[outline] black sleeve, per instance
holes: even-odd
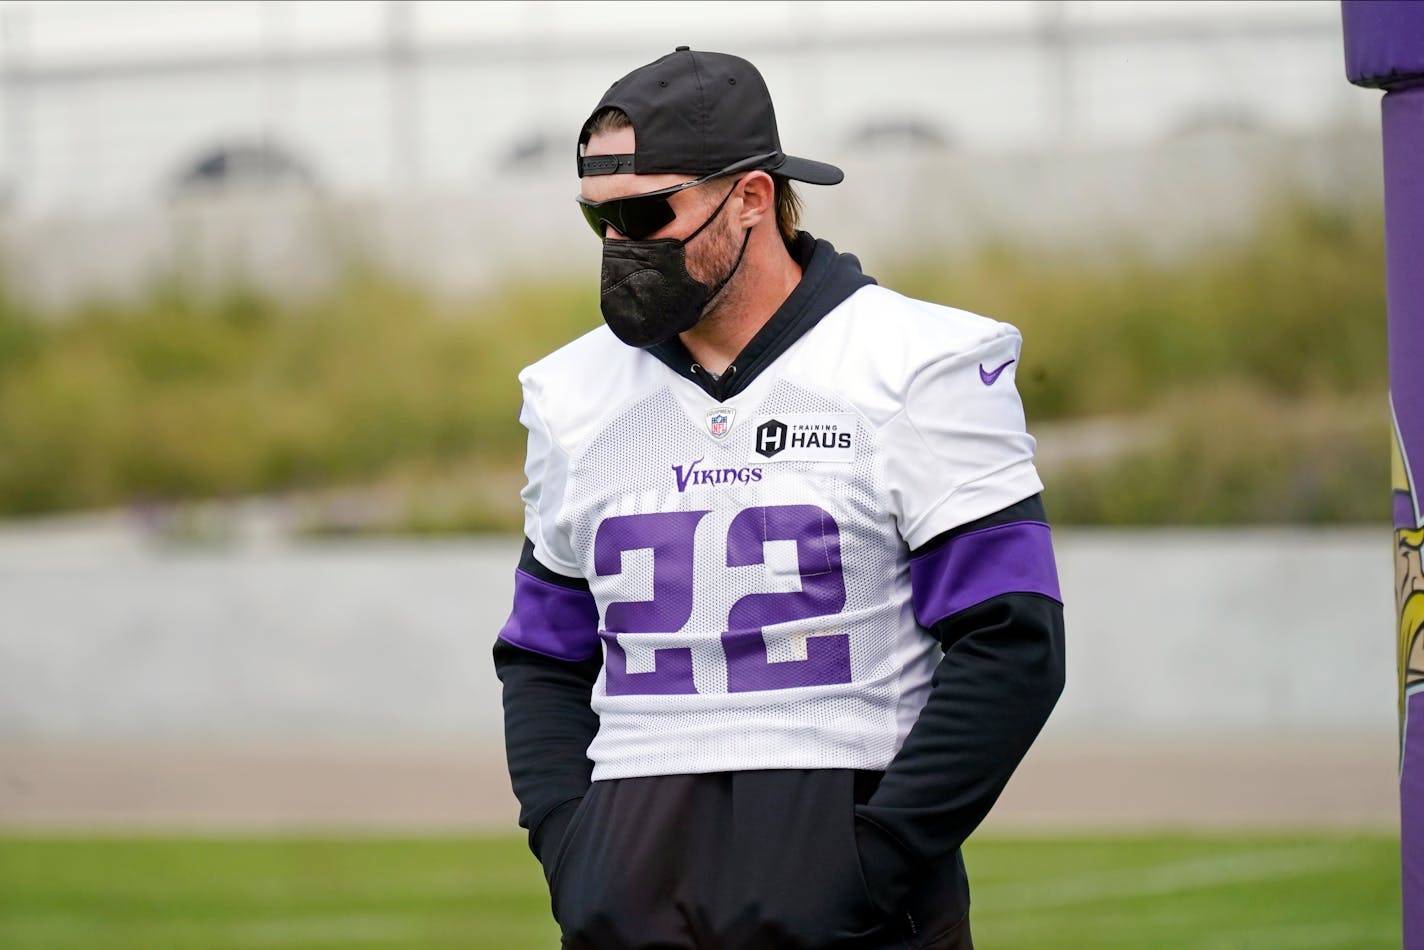
[[[519,824],[529,830],[529,844],[536,857],[547,866],[548,851],[557,844],[577,804],[590,786],[592,765],[585,752],[598,730],[598,718],[590,706],[591,690],[602,666],[601,654],[576,662],[545,656],[497,639],[493,650],[495,669],[503,685],[505,745],[512,786],[521,806]],[[551,572],[534,558],[532,544],[526,539],[519,567],[544,581],[587,591],[587,583]]]
[[[1037,593],[1005,593],[959,611],[932,627],[946,652],[934,675],[928,700],[898,753],[867,803],[857,806],[856,836],[867,878],[877,902],[887,909],[897,908],[923,865],[947,861],[987,814],[1049,716],[1065,684],[1063,608],[1058,601]],[[919,555],[968,532],[1016,521],[1045,521],[1041,499],[1037,496],[941,535],[914,553]]]

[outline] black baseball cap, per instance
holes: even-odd
[[[783,154],[770,94],[759,71],[747,60],[724,53],[696,51],[682,45],[673,52],[626,75],[611,86],[586,121],[579,138],[578,177],[617,173],[710,175],[760,156],[765,160],[748,166],[807,183],[832,185],[843,181],[843,171],[834,165]],[[635,153],[583,157],[593,116],[612,107],[627,114],[635,131]]]

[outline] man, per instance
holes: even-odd
[[[796,229],[798,200],[788,180],[836,185],[840,169],[782,153],[769,93],[753,65],[730,55],[679,49],[615,82],[583,127],[578,150],[582,213],[603,240],[602,326],[523,371],[523,424],[529,429],[525,541],[511,615],[493,651],[503,685],[510,776],[568,948],[969,948],[968,889],[959,846],[985,815],[1044,723],[1063,686],[1063,624],[1055,567],[1014,375],[1021,338],[1008,324],[895,295],[861,273],[857,260]]]

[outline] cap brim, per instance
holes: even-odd
[[[844,172],[839,168],[830,164],[792,156],[786,156],[780,164],[766,170],[790,179],[820,185],[836,185],[844,179]]]

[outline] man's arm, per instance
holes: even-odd
[[[494,663],[503,688],[506,751],[512,786],[521,806],[519,824],[528,830],[530,848],[545,867],[578,803],[590,785],[592,765],[585,752],[598,730],[598,718],[590,706],[591,690],[602,666],[597,637],[597,609],[586,582],[550,571],[535,558],[533,542],[526,540],[517,572],[513,609],[494,646]]]
[[[1054,562],[1041,500],[1038,495],[942,534],[912,553],[911,571],[914,605],[918,621],[937,636],[947,651],[934,675],[927,703],[868,803],[857,807],[856,835],[867,880],[878,903],[889,911],[897,908],[922,867],[948,859],[985,817],[1049,716],[1064,686],[1064,624]]]

